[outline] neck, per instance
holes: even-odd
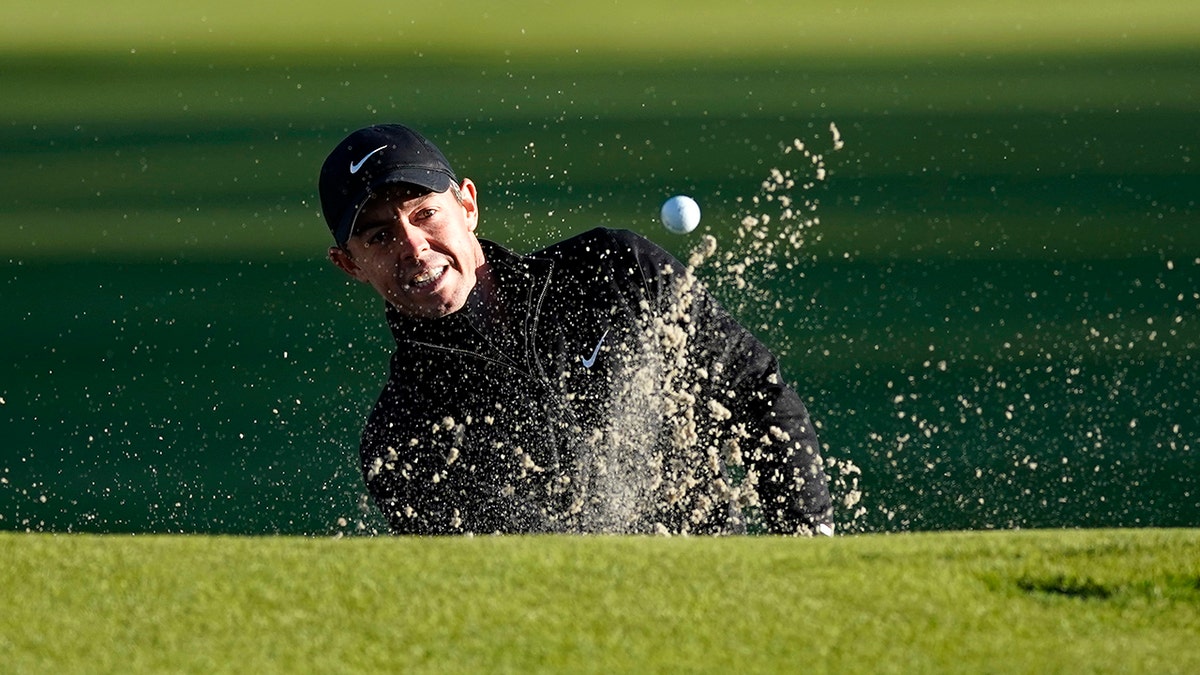
[[[494,325],[500,321],[504,315],[504,297],[498,286],[496,271],[491,265],[486,262],[476,270],[476,285],[469,297],[467,303],[468,315],[474,317],[484,325]]]

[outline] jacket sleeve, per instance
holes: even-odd
[[[464,503],[464,487],[452,454],[461,443],[462,426],[444,415],[439,417],[424,398],[397,384],[398,377],[394,373],[379,398],[362,434],[360,449],[361,470],[368,490],[377,506],[386,519],[393,534],[430,535],[459,533],[475,524],[468,504]]]
[[[541,408],[542,399],[529,395],[529,388],[507,380],[503,382],[513,397],[501,405],[495,393],[498,382],[474,370],[455,372],[451,364],[465,357],[455,355],[418,357],[412,348],[397,351],[388,380],[363,431],[360,449],[361,467],[367,488],[394,534],[440,535],[446,534],[549,531],[553,524],[547,523],[544,504],[530,496],[545,494],[542,476],[550,474],[526,471],[525,459],[497,449],[518,435],[531,450],[525,457],[535,464],[548,465],[544,456],[532,450],[546,444],[536,430],[542,425],[527,425]],[[534,427],[519,433],[521,426]]]
[[[794,390],[787,385],[770,350],[732,317],[682,264],[662,248],[631,232],[613,231],[612,235],[629,247],[639,263],[651,306],[670,324],[675,324],[687,332],[688,373],[697,374],[702,400],[697,399],[698,413],[716,419],[727,442],[735,448],[726,460],[735,468],[744,467],[743,485],[752,489],[766,530],[779,534],[831,532],[833,509],[817,437],[807,409]]]
[[[402,408],[393,386],[389,383],[382,393],[363,431],[360,446],[361,469],[366,486],[377,507],[386,519],[393,534],[436,534],[439,530],[434,524],[442,520],[432,513],[439,500],[430,490],[430,482],[422,477],[419,486],[416,478],[423,473],[418,459],[410,457],[404,438],[416,430],[404,428],[404,419],[393,412]],[[413,412],[412,401],[406,401],[408,411]]]

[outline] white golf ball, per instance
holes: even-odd
[[[664,225],[669,231],[679,234],[685,234],[694,230],[699,224],[701,217],[700,207],[695,200],[690,197],[682,195],[670,197],[663,205],[661,209],[661,218]]]

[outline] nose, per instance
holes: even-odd
[[[401,218],[396,225],[396,234],[397,240],[402,246],[403,254],[405,258],[418,259],[430,247],[425,231]]]

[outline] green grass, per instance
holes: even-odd
[[[1196,224],[1200,180],[1198,4],[1172,2],[840,3],[614,1],[584,9],[550,2],[464,3],[449,11],[415,12],[393,2],[290,3],[286,10],[245,2],[152,3],[59,1],[0,6],[0,300],[5,310],[0,376],[0,530],[325,534],[358,515],[357,434],[382,378],[390,343],[368,289],[354,288],[321,258],[330,240],[316,203],[315,173],[329,148],[349,130],[370,122],[404,120],[435,136],[461,172],[480,184],[484,235],[523,250],[598,225],[632,228],[683,254],[696,238],[668,236],[656,222],[657,208],[670,193],[691,193],[704,207],[703,229],[732,251],[734,228],[771,168],[806,169],[779,149],[797,137],[828,156],[829,180],[799,196],[819,202],[820,225],[786,273],[752,271],[752,288],[717,287],[719,298],[780,354],[783,371],[813,411],[829,454],[861,467],[862,509],[837,513],[844,530],[1200,525],[1199,368],[1200,229]],[[830,123],[837,123],[847,147],[831,153]]]
[[[379,0],[357,1],[335,8],[310,0],[286,5],[207,0],[180,8],[142,0],[121,0],[100,5],[74,0],[51,0],[34,5],[13,4],[0,13],[0,42],[10,50],[63,52],[96,49],[217,50],[244,47],[284,51],[424,51],[440,54],[477,54],[505,48],[516,53],[567,53],[691,55],[716,53],[723,56],[790,51],[813,52],[864,50],[889,53],[936,52],[983,48],[1011,51],[1042,45],[1057,50],[1143,46],[1148,43],[1192,44],[1198,11],[1190,4],[1155,0],[1132,6],[1118,0],[1050,4],[1029,0],[995,3],[957,3],[944,0],[865,1],[848,5],[778,0],[733,3],[693,2],[684,7],[664,0],[618,0],[590,8],[538,0],[509,1],[501,12],[493,3],[471,0],[457,4],[453,12],[423,12],[412,6]]]
[[[1200,533],[1196,529],[961,533],[844,537],[830,540],[576,537],[405,539],[348,539],[0,535],[0,657],[8,672],[549,672],[1113,672],[1186,673],[1200,669]]]
[[[703,196],[706,226],[727,233],[768,169],[782,161],[777,148],[798,136],[821,150],[829,148],[828,123],[840,125],[848,150],[830,159],[831,185],[821,191],[827,254],[1009,257],[1121,255],[1130,232],[1144,252],[1200,245],[1189,219],[1195,208],[1196,47],[1189,27],[1200,23],[1200,9],[1175,3],[972,3],[913,1],[868,4],[716,3],[616,2],[593,11],[530,0],[496,13],[488,3],[458,4],[454,31],[440,13],[410,13],[392,3],[366,2],[333,13],[325,3],[295,3],[286,9],[230,1],[192,4],[185,10],[149,2],[11,4],[0,11],[0,139],[9,160],[0,167],[0,197],[12,236],[0,240],[0,257],[296,255],[322,248],[326,238],[314,198],[314,168],[343,133],[368,122],[403,119],[437,137],[462,172],[481,183],[489,233],[528,246],[600,223],[654,229],[654,211],[665,195],[682,190]],[[910,226],[935,221],[927,233]]]
[[[827,454],[856,463],[862,474],[834,472],[839,501],[856,479],[863,511],[838,506],[841,531],[1200,525],[1198,296],[1200,273],[1197,3],[877,1],[842,3],[617,1],[594,4],[470,1],[428,11],[393,2],[287,3],[48,0],[0,5],[0,299],[5,309],[0,382],[0,530],[321,535],[381,526],[373,508],[362,513],[354,443],[390,350],[375,301],[320,260],[329,239],[315,200],[315,170],[341,135],[368,122],[404,120],[428,132],[482,189],[483,233],[523,249],[600,224],[636,229],[683,253],[691,240],[661,234],[654,212],[671,192],[695,194],[722,246],[771,167],[789,168],[779,149],[796,137],[827,153],[833,121],[847,148],[828,155],[829,181],[812,191],[822,222],[791,275],[760,276],[752,293],[718,292],[772,346],[818,422]],[[571,538],[393,539],[0,533],[0,668],[7,672],[1200,672],[1200,534],[1194,528],[861,535],[830,540]]]

